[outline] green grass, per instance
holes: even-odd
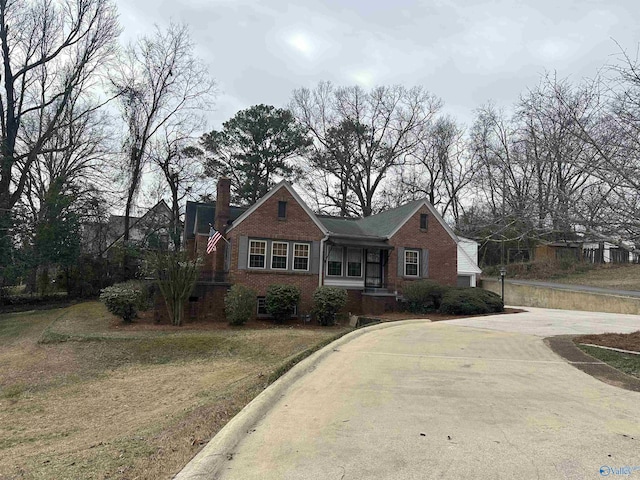
[[[44,311],[32,311],[17,313],[4,314],[0,315],[0,341],[11,341],[26,336],[32,331],[40,330],[45,327],[58,318],[63,314],[63,309],[56,309]]]
[[[582,345],[577,346],[586,353],[627,374],[640,378],[640,355],[627,354],[619,352],[593,347]]]

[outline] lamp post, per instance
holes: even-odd
[[[501,286],[501,297],[504,304],[504,285],[506,272],[506,268],[503,264],[503,266],[501,266],[499,272],[500,272]]]

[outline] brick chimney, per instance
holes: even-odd
[[[231,179],[222,176],[218,181],[217,186],[217,192],[215,214],[215,229],[223,234],[225,233],[228,221],[230,218],[230,195]]]
[[[228,222],[230,218],[230,195],[231,179],[224,177],[218,179],[217,188],[214,228],[223,235],[225,235]],[[220,281],[225,281],[225,252],[228,245],[223,239],[217,242],[214,263],[215,280]]]

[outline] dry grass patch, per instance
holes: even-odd
[[[237,329],[213,330],[113,331],[112,318],[99,304],[90,302],[55,311],[0,316],[0,364],[9,366],[0,370],[0,479],[11,478],[45,479],[108,478],[170,478],[185,465],[209,439],[266,386],[268,380],[288,359],[347,330],[338,328],[319,329],[281,328],[255,330]]]
[[[640,291],[640,265],[636,264],[604,264],[591,269],[585,272],[553,278],[554,282],[589,286],[612,289],[616,289],[634,291]]]

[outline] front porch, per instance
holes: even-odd
[[[381,239],[331,238],[327,240],[323,262],[324,266],[323,275],[323,285],[359,290],[366,293],[377,294],[391,294],[388,290],[388,274],[389,252],[395,248],[387,244],[386,240]]]

